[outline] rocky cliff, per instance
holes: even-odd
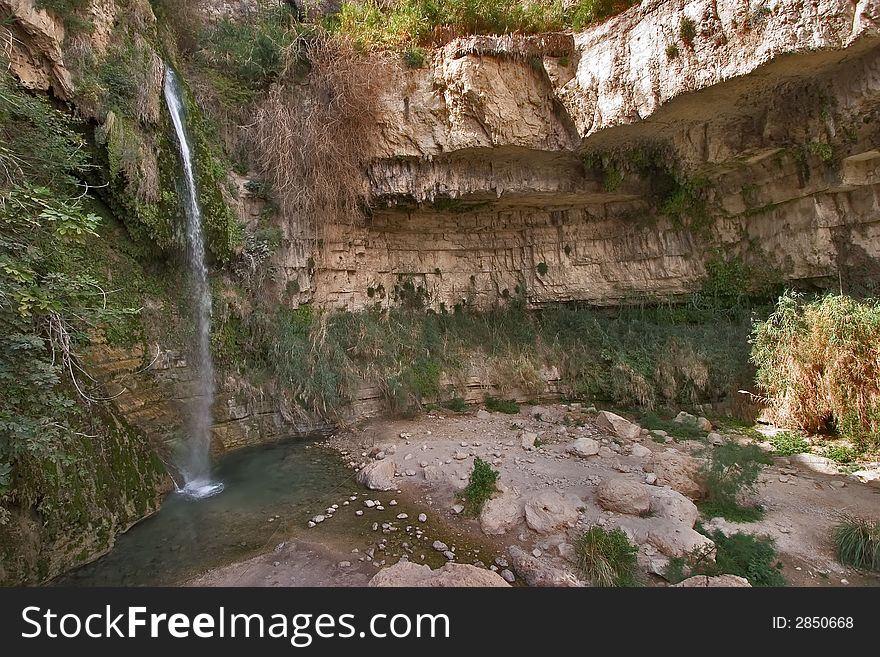
[[[710,258],[737,259],[790,281],[860,285],[876,271],[878,44],[877,2],[698,2],[649,1],[580,34],[543,37],[474,37],[459,39],[433,53],[425,67],[413,70],[389,62],[382,86],[376,144],[368,175],[373,204],[368,221],[318,249],[313,276],[305,277],[307,253],[294,237],[277,259],[288,278],[317,303],[354,309],[393,301],[391,291],[404,280],[423,290],[434,306],[489,305],[521,291],[532,304],[571,300],[602,304],[689,294],[699,286]]]

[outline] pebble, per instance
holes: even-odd
[[[411,453],[409,453],[405,455],[404,460],[410,460],[413,458],[413,454]]]
[[[395,517],[399,520],[404,520],[408,518],[408,514],[404,513],[400,513]]]
[[[432,545],[433,549],[440,552],[444,552],[449,550],[447,545],[441,541],[435,540]]]
[[[317,524],[322,522],[327,518],[323,515],[317,515],[312,518],[312,521],[316,523]]]
[[[375,506],[375,502],[374,502],[371,500],[366,500],[364,503],[365,506],[369,508],[373,508]]]
[[[407,469],[405,472],[406,476],[414,476],[417,474],[415,470],[411,469]]]
[[[495,560],[495,564],[502,568],[506,568],[510,567],[508,562],[505,558],[501,557],[497,557]]]
[[[278,567],[280,566],[280,562],[278,561],[274,561],[273,564],[273,566],[277,568]]]
[[[362,516],[364,512],[362,511],[364,510],[358,510],[355,512],[356,516]]]
[[[389,503],[389,506],[395,506],[398,504],[396,500],[392,499]]]
[[[350,561],[342,561],[337,565],[341,568],[348,568],[352,565]]]
[[[516,578],[512,571],[508,569],[505,569],[500,572],[502,578],[509,583],[513,583]]]
[[[307,524],[308,528],[312,528],[316,526],[316,523],[312,522],[314,521],[309,521]]]
[[[427,520],[427,515],[423,513],[420,513],[418,517],[419,522],[426,522]]]
[[[453,512],[457,514],[459,514],[463,512],[464,508],[462,505],[458,504],[451,506]]]
[[[372,530],[374,531],[378,531],[379,527],[379,526],[378,522],[374,522],[372,525]]]
[[[537,558],[541,556],[543,554],[541,550],[538,548],[536,548],[532,550],[532,555]]]
[[[443,554],[447,559],[447,560],[451,561],[455,559],[455,555],[454,552],[448,550],[443,552]]]

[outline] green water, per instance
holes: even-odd
[[[352,472],[344,467],[336,453],[315,443],[299,439],[234,452],[217,462],[212,478],[224,483],[225,491],[208,499],[194,500],[172,493],[157,513],[118,537],[115,547],[109,554],[56,580],[56,584],[76,586],[128,586],[177,584],[201,572],[267,551],[295,534],[306,532],[308,518],[357,491]]]

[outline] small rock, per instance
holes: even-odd
[[[408,514],[404,513],[400,513],[395,517],[399,520],[404,520],[408,518]]]
[[[481,409],[477,411],[476,415],[477,419],[483,420],[487,420],[491,418],[491,414],[485,410]]]
[[[439,552],[444,552],[448,550],[448,545],[439,540],[435,540],[432,544],[433,549]]]
[[[376,504],[374,501],[370,500],[365,500],[364,503],[365,506],[369,508],[372,508],[377,505]]]
[[[719,446],[724,444],[724,440],[720,433],[712,432],[707,435],[707,441],[714,446]]]
[[[515,576],[512,571],[508,569],[504,569],[499,573],[502,578],[509,583],[515,582]]]
[[[458,504],[451,506],[452,511],[456,514],[459,514],[463,512],[464,508],[462,505]]]
[[[389,501],[389,506],[395,506],[398,504],[396,500],[394,499],[393,499]]]
[[[362,516],[364,512],[362,511],[364,510],[356,510],[355,513],[356,516]]]
[[[338,565],[341,568],[348,568],[352,565],[350,561],[340,561]]]
[[[427,517],[426,514],[422,513],[418,516],[419,523],[420,522],[425,522],[427,521]]]
[[[536,548],[532,550],[532,555],[537,558],[541,557],[543,553],[539,548]]]
[[[651,450],[644,446],[639,444],[635,444],[632,448],[631,454],[635,457],[640,458],[645,458],[651,455]]]

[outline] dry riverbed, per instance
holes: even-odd
[[[575,403],[523,408],[517,415],[479,411],[464,414],[430,413],[411,420],[376,420],[327,440],[373,490],[351,484],[335,509],[316,509],[308,536],[313,542],[291,541],[273,552],[205,574],[193,583],[223,585],[364,585],[379,571],[403,560],[436,568],[447,562],[491,569],[516,584],[571,586],[582,585],[574,565],[573,538],[592,525],[623,529],[639,548],[639,559],[651,585],[666,585],[660,574],[670,558],[706,546],[709,540],[692,528],[699,515],[690,498],[699,495],[698,458],[708,441],[678,439],[632,425],[612,414],[592,412]],[[828,463],[802,463],[797,459],[778,458],[761,472],[756,499],[767,511],[759,523],[735,524],[715,519],[707,524],[726,533],[742,531],[775,538],[786,579],[793,585],[820,586],[879,585],[879,578],[846,569],[835,560],[830,533],[841,511],[875,518],[880,507],[880,488],[831,471]],[[499,491],[477,519],[462,513],[460,495],[477,456],[500,472]],[[421,582],[426,573],[409,566],[391,579],[398,583]],[[447,567],[443,575],[459,583],[478,583],[473,572],[450,571]],[[746,440],[742,436],[712,432],[709,441]]]

